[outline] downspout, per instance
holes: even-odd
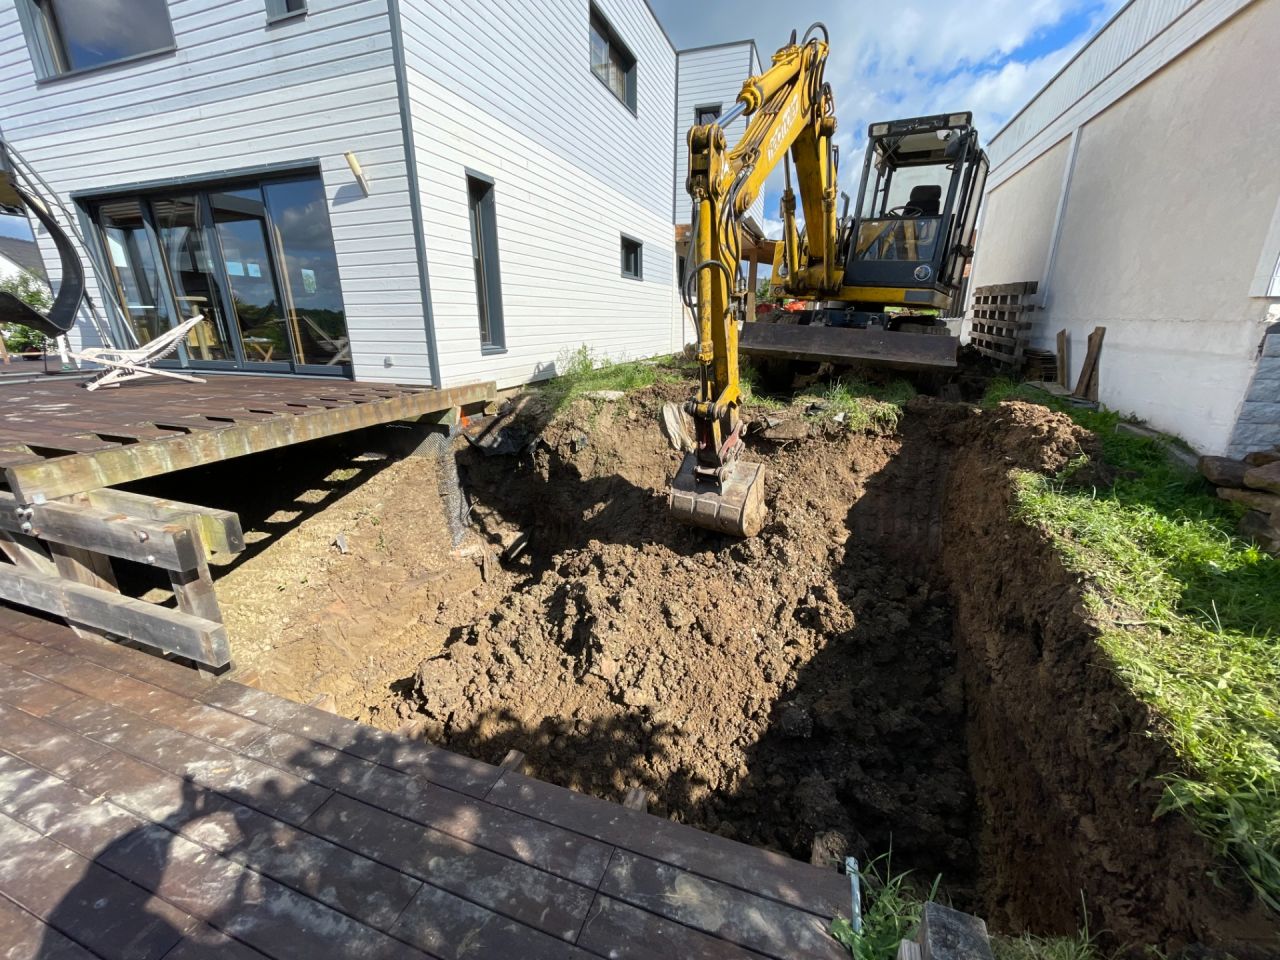
[[[1065,214],[1077,155],[1081,129],[1078,125],[1072,130],[1063,172],[1058,202],[1050,237],[1050,243],[1034,303],[1041,310],[1045,310],[1049,302],[1050,286],[1060,242]]]
[[[442,380],[428,274],[427,247],[412,125],[412,108],[409,100],[400,13],[399,0],[387,0],[394,69],[400,111],[411,214],[423,306],[429,365],[433,387],[442,387]]]

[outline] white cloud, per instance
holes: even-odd
[[[824,20],[829,30],[831,49],[825,74],[835,93],[838,124],[836,140],[841,152],[840,188],[854,195],[862,166],[866,128],[870,122],[969,109],[985,141],[1047,82],[1122,0],[986,0],[978,4],[958,4],[944,0],[909,0],[899,3],[820,3],[815,0],[794,0],[787,4],[757,0],[710,0],[694,5],[681,0],[654,0],[654,6],[679,48],[742,38],[734,24],[749,24],[766,65],[772,52],[784,43],[793,27],[802,33],[811,21]],[[772,178],[765,195],[766,229],[773,237],[781,182],[781,173]],[[1076,30],[1062,30],[1063,24],[1080,24]]]

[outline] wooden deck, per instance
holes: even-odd
[[[439,389],[302,378],[211,375],[202,384],[144,381],[90,392],[82,384],[54,378],[33,383],[0,384],[0,463],[10,490],[21,503],[40,502],[261,451],[494,399],[496,394],[493,382]]]
[[[486,404],[496,396],[493,382],[437,389],[316,379],[212,375],[199,384],[152,380],[91,392],[81,383],[52,377],[32,382],[0,382],[0,467],[7,490],[0,489],[0,555],[0,598],[65,618],[78,631],[127,638],[217,669],[228,665],[232,655],[207,562],[209,554],[237,552],[245,547],[239,520],[233,513],[118,490],[118,484],[396,421],[446,419],[465,408]],[[176,601],[173,608],[119,595],[112,558],[146,564],[167,572]]]
[[[226,680],[210,680],[155,656],[75,634],[64,626],[0,607],[0,955],[7,960],[258,958],[519,958],[847,958],[826,932],[832,915],[850,909],[848,881],[837,874],[339,718]]]

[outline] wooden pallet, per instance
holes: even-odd
[[[984,286],[975,289],[971,310],[969,338],[971,346],[984,356],[1017,370],[1023,365],[1027,330],[1032,326],[1026,315],[1036,308],[1022,299],[1033,295],[1039,285],[1034,281]]]

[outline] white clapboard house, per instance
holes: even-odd
[[[676,286],[675,225],[686,219],[684,133],[697,114],[727,107],[759,60],[750,42],[679,53],[643,0],[16,0],[0,5],[0,134],[71,210],[116,296],[106,298],[91,280],[90,295],[110,313],[114,340],[148,340],[198,311],[208,318],[185,343],[181,362],[198,369],[342,376],[403,383],[447,385],[482,379],[512,384],[553,374],[566,353],[586,344],[599,356],[639,357],[677,350],[685,338]],[[56,283],[58,258],[48,238],[39,238],[48,270]],[[73,333],[73,346],[95,337],[88,323]]]

